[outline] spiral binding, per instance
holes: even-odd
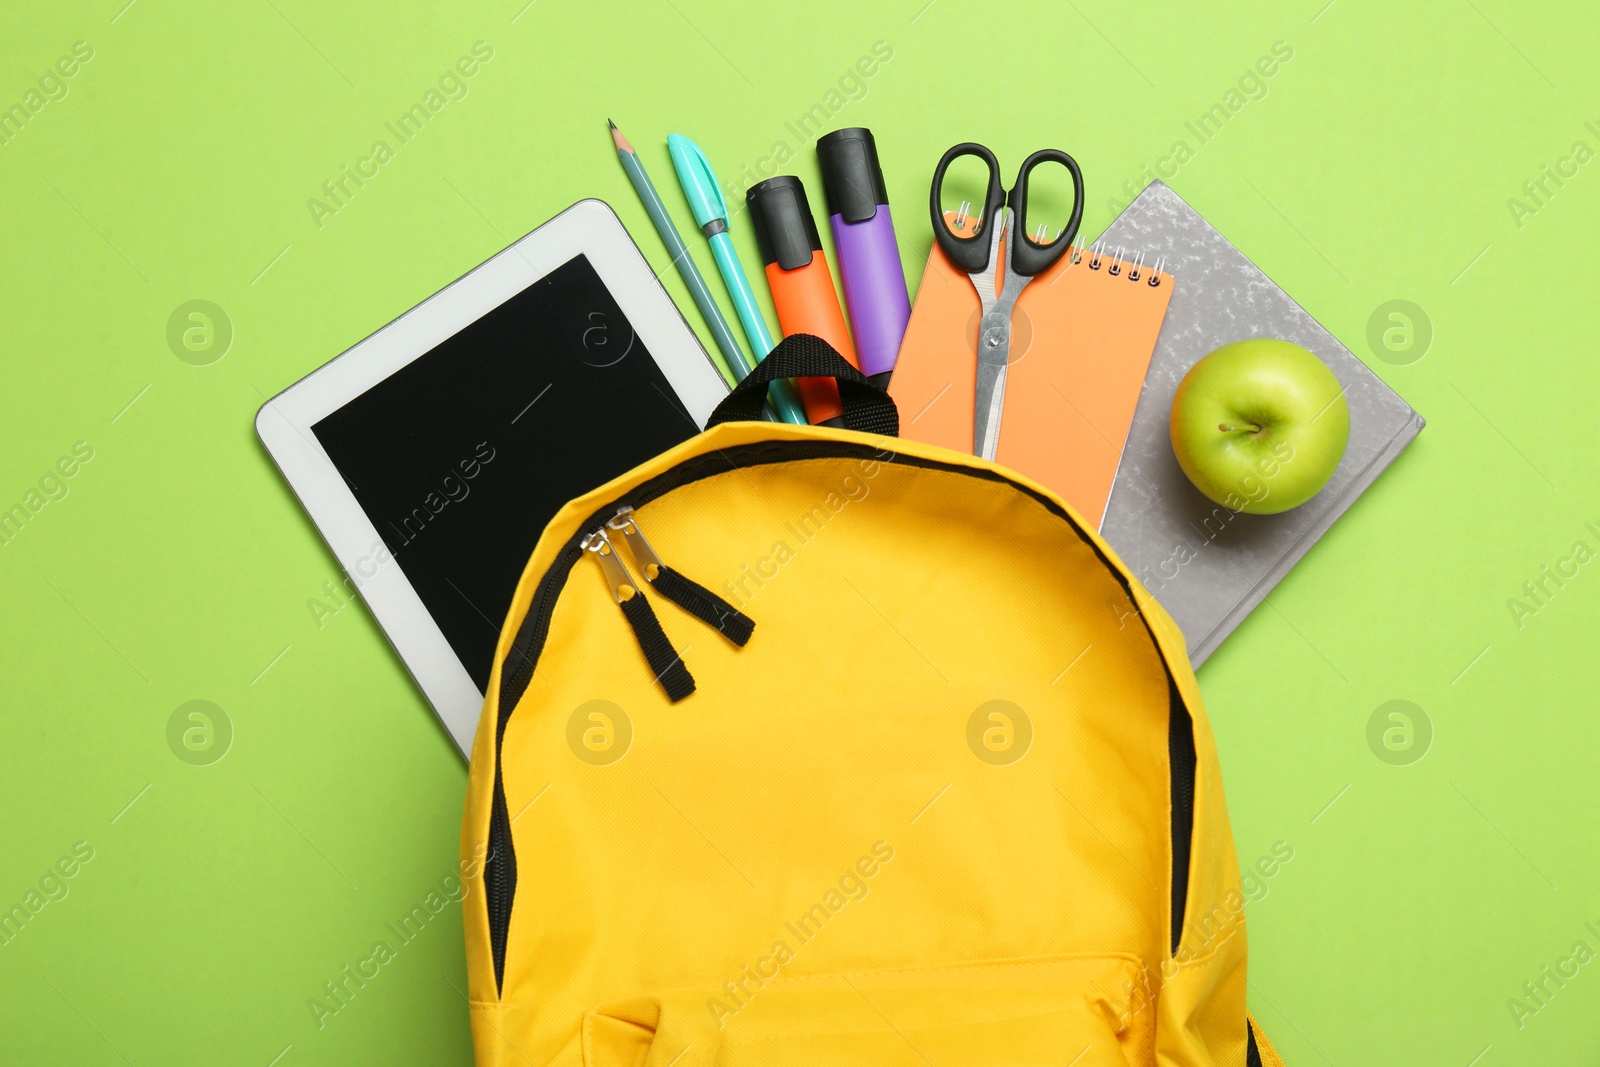
[[[1067,251],[1074,266],[1087,257],[1089,270],[1099,271],[1103,269],[1112,277],[1125,277],[1130,281],[1137,283],[1142,279],[1151,287],[1160,287],[1166,260],[1165,256],[1158,257],[1147,269],[1147,255],[1141,251],[1130,255],[1128,249],[1118,245],[1113,252],[1103,242],[1098,241],[1089,246],[1074,246]]]
[[[1109,251],[1103,241],[1097,241],[1092,245],[1069,244],[1067,255],[1070,259],[1069,268],[1078,264],[1087,256],[1089,269],[1095,271],[1105,269],[1110,277],[1126,276],[1129,281],[1137,283],[1143,278],[1150,287],[1160,287],[1167,256],[1160,256],[1146,269],[1146,254],[1140,250],[1130,259],[1126,248],[1118,245],[1114,252]],[[952,221],[952,229],[958,233],[968,221],[971,202],[962,200]],[[1041,245],[1047,244],[1048,226],[1042,222],[1036,228],[1032,240]]]
[[[1104,269],[1112,277],[1126,276],[1128,281],[1139,282],[1142,278],[1151,287],[1160,287],[1166,256],[1159,257],[1147,267],[1147,258],[1144,252],[1136,252],[1130,257],[1128,250],[1119,245],[1112,253],[1103,242],[1098,241],[1091,245],[1072,245],[1068,247],[1069,267],[1081,263],[1087,256],[1089,269],[1096,271]],[[1048,231],[1046,224],[1040,224],[1032,236],[1037,244],[1046,244]]]

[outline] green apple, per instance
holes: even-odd
[[[1174,453],[1185,474],[1206,497],[1238,513],[1277,514],[1295,507],[1315,496],[1331,478],[1343,455],[1349,438],[1349,409],[1338,381],[1328,366],[1305,348],[1282,339],[1258,338],[1233,342],[1215,350],[1193,366],[1178,387],[1171,412],[1170,431]]]

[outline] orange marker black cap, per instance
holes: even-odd
[[[796,270],[809,265],[813,252],[822,250],[820,236],[801,181],[797,177],[782,175],[758,183],[747,191],[747,202],[764,264],[775,263],[785,270]]]

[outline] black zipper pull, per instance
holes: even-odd
[[[634,583],[631,575],[617,554],[603,527],[585,536],[579,545],[583,550],[594,555],[600,564],[611,592],[622,610],[650,667],[669,698],[674,703],[695,692],[695,683],[686,666],[666,636],[642,592]]]
[[[663,563],[642,533],[632,508],[624,505],[607,525],[610,529],[621,533],[646,579],[655,590],[685,610],[713,627],[739,647],[746,645],[753,632],[754,622],[722,598]]]

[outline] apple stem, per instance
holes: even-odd
[[[1219,424],[1218,429],[1222,432],[1231,432],[1248,429],[1251,433],[1258,433],[1262,431],[1262,427],[1253,423],[1235,427],[1224,424]]]

